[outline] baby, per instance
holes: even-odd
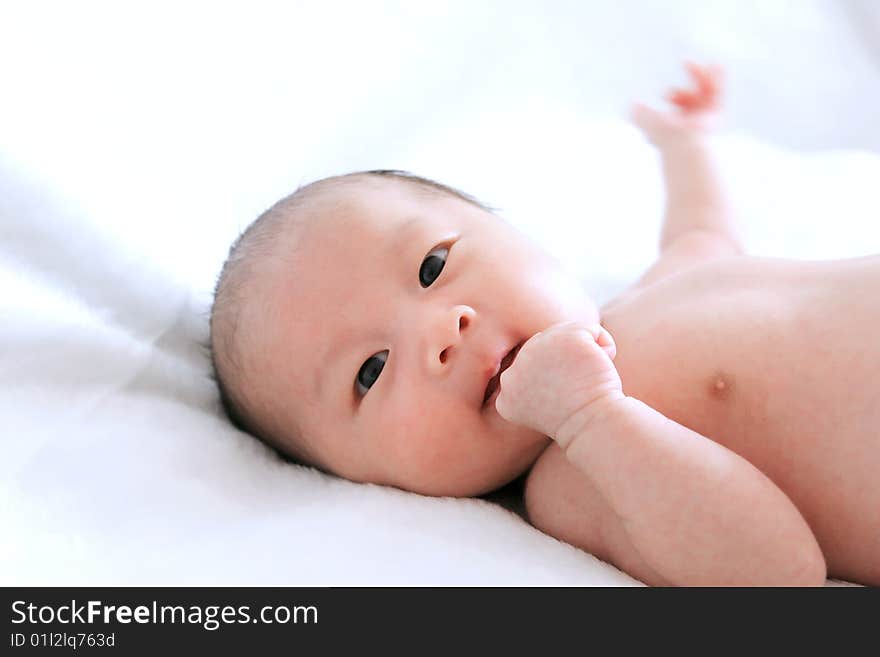
[[[880,586],[880,327],[880,256],[830,261],[800,261],[746,256],[734,233],[705,135],[719,107],[720,71],[689,64],[693,87],[671,94],[672,112],[635,105],[632,119],[661,153],[667,196],[659,258],[628,291],[598,309],[567,270],[475,199],[439,183],[396,171],[370,171],[324,179],[301,188],[265,212],[235,242],[218,281],[211,321],[212,356],[224,406],[235,423],[296,460],[355,481],[390,485],[430,496],[477,496],[523,477],[526,515],[533,525],[653,585],[821,585],[828,575]]]

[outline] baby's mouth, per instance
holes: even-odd
[[[483,401],[484,408],[490,400],[496,396],[500,386],[500,376],[514,361],[522,344],[518,342],[505,356],[501,361],[498,372],[492,377],[488,381]]]

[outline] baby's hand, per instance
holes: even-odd
[[[720,110],[721,104],[722,70],[717,66],[701,66],[688,61],[685,66],[696,88],[687,89],[672,89],[666,97],[676,108],[671,111],[662,111],[651,108],[641,103],[634,104],[631,111],[632,120],[645,134],[649,141],[661,148],[682,140],[702,135],[711,128]]]
[[[529,427],[555,439],[559,428],[572,416],[585,408],[623,397],[621,379],[611,360],[616,356],[616,346],[610,334],[600,325],[586,325],[576,322],[565,322],[553,326],[532,336],[520,349],[513,364],[500,375],[500,391],[495,402],[498,413],[508,421]]]

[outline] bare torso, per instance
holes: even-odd
[[[668,417],[721,444],[750,461],[779,486],[796,505],[816,535],[832,575],[858,581],[880,580],[880,342],[880,259],[879,255],[845,260],[806,261],[740,256],[700,264],[646,287],[604,308],[602,322],[615,338],[619,350],[615,362],[627,395],[640,399]]]

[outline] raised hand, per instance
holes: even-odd
[[[653,108],[641,103],[635,103],[631,110],[631,119],[645,134],[649,141],[661,148],[702,135],[712,128],[720,112],[722,96],[723,74],[719,66],[704,66],[688,61],[685,66],[692,83],[690,87],[671,89],[665,98],[673,105],[673,109],[666,111]]]

